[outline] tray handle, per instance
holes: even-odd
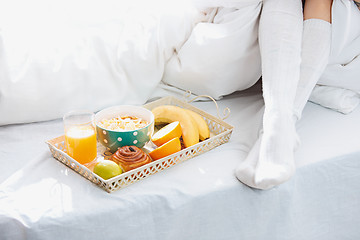
[[[215,99],[212,97],[208,95],[198,95],[195,97],[191,99],[187,100],[186,99],[190,98],[192,95],[191,91],[189,90],[187,90],[184,94],[184,98],[186,102],[189,103],[193,102],[194,101],[199,98],[203,97],[211,99],[214,103],[216,107],[218,119],[219,117],[222,120],[224,120],[229,117],[231,111],[230,110],[228,107],[225,108],[222,113],[222,117],[220,114],[220,110],[218,105]]]

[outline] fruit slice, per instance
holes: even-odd
[[[168,156],[181,150],[181,143],[179,138],[177,137],[175,138],[174,138],[157,148],[150,152],[149,154],[152,159],[155,160]]]
[[[188,109],[184,109],[188,114],[192,116],[196,123],[198,127],[199,131],[199,139],[202,141],[210,137],[210,131],[208,126],[206,122],[201,115],[193,111]]]
[[[180,123],[179,121],[176,121],[169,124],[162,128],[158,131],[152,136],[151,140],[156,146],[160,146],[165,143],[176,137],[180,138],[182,134]]]
[[[94,167],[94,173],[106,180],[116,176],[122,173],[122,171],[118,164],[110,160],[100,160]]]
[[[192,117],[183,109],[179,107],[170,105],[163,105],[153,109],[152,111],[154,115],[155,119],[155,124],[164,123],[170,123],[175,121],[179,121],[181,126],[183,140],[185,147],[191,146],[199,142],[199,131],[196,123]]]

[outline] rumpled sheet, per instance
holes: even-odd
[[[309,100],[309,101],[313,102],[325,107],[335,110],[344,114],[348,114],[352,112],[360,103],[360,93],[355,92],[351,90],[335,87],[318,85],[314,88]]]
[[[180,48],[195,23],[201,20],[202,14],[188,1],[177,0],[169,1],[159,0],[149,1],[118,1],[114,0],[98,1],[55,1],[37,0],[33,1],[15,0],[15,1],[0,1],[0,125],[49,120],[59,118],[72,109],[86,109],[97,111],[110,105],[125,104],[142,104],[146,102],[161,80],[165,63],[177,48]]]
[[[237,90],[243,90],[255,84],[261,74],[259,48],[257,42],[258,19],[261,9],[261,0],[182,0],[126,1],[106,0],[101,2],[78,0],[74,1],[14,0],[15,1],[0,1],[0,125],[50,120],[63,116],[66,112],[76,109],[86,109],[97,111],[108,106],[120,104],[143,104],[158,92],[160,83],[191,91],[196,94],[206,94],[218,99]],[[336,87],[359,91],[358,79],[359,75],[360,31],[357,24],[360,17],[359,11],[350,0],[335,0],[333,6],[333,46],[331,59],[329,65],[321,79],[321,84]]]
[[[302,142],[296,155],[297,172],[291,180],[268,191],[254,190],[240,183],[234,175],[234,169],[245,157],[247,152],[257,137],[258,129],[261,123],[263,107],[260,84],[254,88],[225,97],[217,103],[221,110],[228,106],[231,110],[231,115],[225,120],[235,128],[230,141],[210,151],[113,193],[109,194],[54,159],[44,141],[58,136],[64,132],[61,119],[39,123],[4,126],[0,127],[0,163],[2,167],[0,174],[0,240],[45,239],[59,240],[68,239],[137,239],[152,240],[167,239],[171,240],[226,239],[282,239],[286,240],[315,239],[323,240],[356,239],[360,234],[360,189],[357,185],[360,181],[359,123],[360,117],[360,109],[356,109],[351,115],[343,115],[311,103],[306,108],[302,118],[298,123],[298,130]],[[216,117],[216,108],[212,101],[191,103]]]

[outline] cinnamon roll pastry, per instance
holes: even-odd
[[[135,146],[124,146],[119,149],[112,155],[111,160],[115,162],[121,167],[123,171],[127,172],[128,171],[139,167],[151,162],[151,158],[143,151],[139,148]]]

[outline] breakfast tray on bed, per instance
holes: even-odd
[[[65,140],[64,136],[57,137],[46,142],[47,143],[54,158],[67,166],[82,176],[110,193],[117,190],[125,187],[129,185],[163,170],[208,151],[216,147],[229,141],[233,130],[232,126],[228,124],[218,117],[215,117],[191,105],[187,102],[182,101],[174,97],[170,96],[159,99],[143,106],[150,110],[158,106],[165,105],[173,105],[188,109],[198,113],[204,118],[208,125],[211,133],[210,138],[200,142],[190,147],[188,147],[178,152],[135,169],[121,174],[110,179],[105,180],[94,173],[89,169],[82,165],[72,158],[66,153]],[[109,157],[105,147],[98,143],[98,155],[104,156],[104,158]]]

